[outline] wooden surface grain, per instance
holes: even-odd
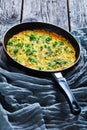
[[[70,22],[71,30],[72,30],[82,27],[86,27],[87,25],[87,0],[69,0],[69,10],[70,16],[69,14],[70,18]]]
[[[85,27],[87,26],[87,0],[52,0],[7,0],[0,0],[0,37],[1,39],[3,35],[6,30],[12,26],[18,23],[28,21],[36,21],[45,22],[53,24],[60,26],[65,29],[69,31],[71,31],[78,28]]]
[[[9,1],[5,0],[0,0],[0,37],[1,39],[5,31],[13,25],[18,24],[16,23],[20,23],[21,11],[21,0],[7,0]]]
[[[60,26],[68,30],[68,20],[67,9],[67,5],[66,0],[60,0],[62,1],[58,0],[26,0],[24,1],[23,16],[23,21],[38,21],[50,23]]]

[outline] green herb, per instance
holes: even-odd
[[[16,46],[21,47],[23,47],[23,43],[17,43]]]
[[[47,46],[47,48],[50,52],[51,49],[51,46]]]
[[[61,63],[61,64],[65,65],[63,64],[67,64],[67,61],[62,60]]]
[[[59,42],[60,45],[64,45],[64,42],[62,41]]]
[[[46,44],[43,46],[48,49],[50,52],[51,50],[51,46]]]
[[[26,51],[26,53],[30,52],[30,48],[27,48]]]
[[[12,40],[11,42],[10,40],[8,43],[9,46],[12,46],[13,44]]]
[[[37,60],[34,58],[30,57],[28,58],[30,62],[37,63]]]
[[[40,70],[41,70],[45,69],[42,67],[37,68]]]
[[[55,68],[55,65],[50,62],[49,61],[48,66],[51,68]]]
[[[59,42],[55,41],[53,44],[54,48],[56,46],[64,45],[64,42],[60,41]]]
[[[58,49],[57,49],[59,54],[62,53],[62,47],[60,47],[62,46],[58,47]]]
[[[25,47],[30,47],[30,45],[31,44],[27,43],[26,42]]]
[[[38,38],[36,41],[36,44],[40,43],[39,42]]]
[[[17,57],[15,60],[18,61]]]
[[[24,49],[21,50],[24,52],[26,52],[26,50]]]
[[[69,46],[65,46],[64,49],[64,51],[67,51],[68,47]]]
[[[40,51],[44,50],[43,49],[43,46],[40,46]]]
[[[44,40],[47,42],[51,41],[53,39],[50,37],[48,37]]]
[[[53,44],[54,47],[58,45],[59,43],[55,41]]]
[[[48,51],[50,52],[45,52],[45,55],[50,56],[52,55],[52,51]]]
[[[65,52],[69,53],[73,53],[73,51],[68,48],[70,47],[66,46],[65,45],[64,50]]]
[[[14,54],[17,54],[18,50],[18,48],[16,48],[13,50]]]
[[[35,51],[36,53],[36,50],[28,48],[27,47],[26,54],[27,55],[32,55]]]
[[[30,40],[36,40],[36,36],[33,34],[30,35]]]
[[[47,44],[44,44],[44,47],[47,48]]]
[[[74,53],[73,50],[69,50],[70,53]]]
[[[62,62],[58,61],[58,59],[54,59],[54,62],[59,65],[61,65],[61,63]]]
[[[58,50],[55,50],[55,53],[58,53]]]
[[[58,59],[55,59],[54,62],[59,65],[62,65],[67,64],[67,61],[63,60],[62,61],[58,61]]]
[[[16,40],[20,41],[22,39],[19,38]]]

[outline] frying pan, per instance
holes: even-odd
[[[16,66],[18,66],[23,69],[27,71],[38,73],[41,75],[45,75],[44,74],[52,76],[57,85],[59,85],[62,90],[63,90],[64,94],[67,98],[66,98],[69,104],[71,112],[76,115],[80,113],[81,109],[78,103],[70,89],[68,84],[66,80],[63,76],[62,74],[65,72],[67,72],[75,66],[79,60],[80,56],[80,47],[78,43],[74,37],[68,32],[60,27],[50,24],[46,23],[38,22],[26,22],[28,23],[24,23],[16,25],[11,28],[5,33],[3,41],[3,48],[5,53],[7,57],[7,59],[8,59],[12,62],[14,62]],[[69,40],[73,47],[74,47],[76,54],[76,60],[74,64],[66,69],[64,69],[60,71],[48,71],[34,70],[36,69],[26,67],[17,62],[11,57],[9,55],[7,52],[6,47],[8,40],[14,35],[24,30],[29,30],[27,29],[31,30],[36,29],[44,29],[48,31],[51,31],[63,36],[64,37],[68,40]]]

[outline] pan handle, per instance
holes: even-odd
[[[68,84],[66,80],[62,75],[60,71],[59,73],[52,73],[52,75],[54,78],[57,84],[59,84],[61,88],[65,94],[66,98],[67,97],[71,111],[71,113],[73,113],[75,115],[79,114],[81,110],[81,109],[74,96],[70,89]]]

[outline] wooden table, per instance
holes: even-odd
[[[0,2],[0,37],[1,39],[3,35],[6,30],[12,26],[18,23],[29,21],[38,21],[50,23],[60,26],[69,31],[71,31],[78,28],[83,27],[85,27],[87,23],[87,0],[3,0],[1,1]]]

